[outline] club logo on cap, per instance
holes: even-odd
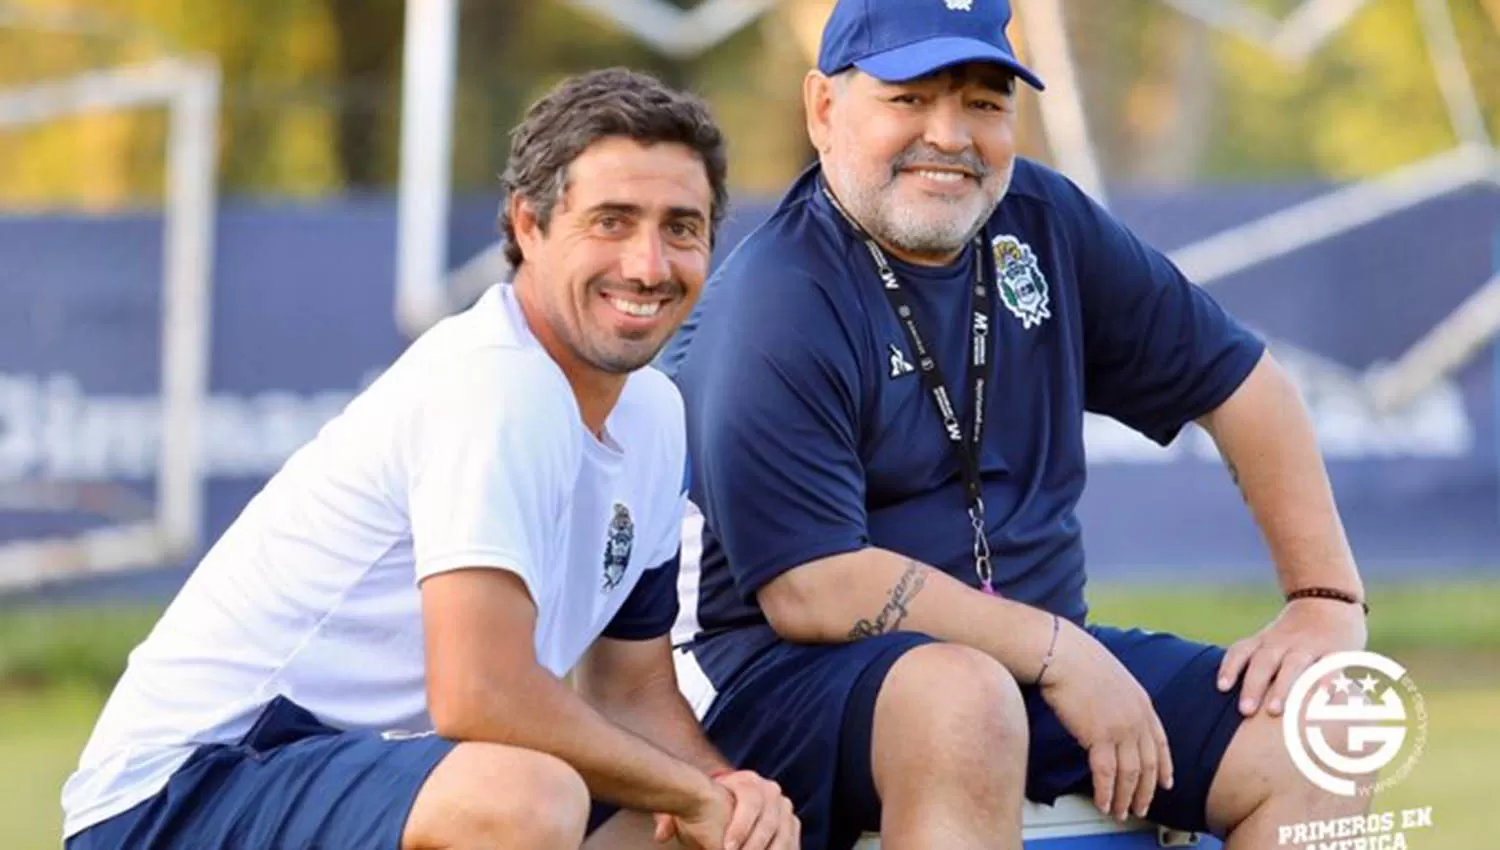
[[[973,0],[944,0],[946,8],[951,11],[972,11],[973,4]]]

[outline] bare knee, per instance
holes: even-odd
[[[938,643],[921,646],[906,653],[890,670],[876,703],[876,753],[895,751],[894,740],[901,739],[900,753],[951,766],[972,765],[990,771],[1006,764],[1024,769],[1029,735],[1025,706],[1016,680],[1005,667],[984,652],[962,645]]]
[[[521,848],[549,848],[578,847],[583,839],[590,807],[589,793],[580,775],[560,759],[542,753],[499,745],[471,742],[460,744],[437,766],[420,791],[408,820],[402,843],[403,850],[427,850],[498,846]]]

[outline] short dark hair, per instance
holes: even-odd
[[[610,68],[568,78],[532,105],[512,134],[510,154],[501,182],[507,197],[515,193],[533,204],[543,231],[548,227],[554,208],[566,189],[568,166],[593,143],[609,137],[627,137],[643,144],[680,143],[694,151],[703,161],[712,191],[711,234],[716,231],[727,210],[727,153],[723,135],[701,98],[670,88],[651,75],[623,68]],[[505,256],[514,269],[523,260],[506,204],[501,210],[500,225],[505,241]]]

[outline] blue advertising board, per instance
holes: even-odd
[[[1272,341],[1275,352],[1294,372],[1312,409],[1344,518],[1361,564],[1372,575],[1421,577],[1500,568],[1499,348],[1490,349],[1396,415],[1380,418],[1365,410],[1350,382],[1366,368],[1398,357],[1495,271],[1500,230],[1500,191],[1467,189],[1212,283],[1212,293]],[[204,540],[212,541],[277,466],[406,345],[392,318],[397,211],[393,199],[379,197],[312,204],[225,203],[217,220],[206,466],[209,474]],[[48,215],[0,217],[0,485],[39,477],[147,481],[155,470],[161,258],[159,217],[142,213],[101,217]],[[1193,430],[1164,450],[1107,420],[1089,420],[1090,483],[1081,510],[1092,575],[1114,579],[1161,577],[1240,581],[1268,575],[1265,547],[1205,434]],[[1315,189],[1292,186],[1115,195],[1116,212],[1154,244],[1169,250],[1306,196]],[[455,258],[470,257],[494,239],[495,198],[464,199],[454,207],[450,247]],[[769,201],[741,199],[721,240],[720,257],[769,211]],[[7,529],[0,513],[0,539],[39,528]],[[45,520],[66,529],[68,516]]]

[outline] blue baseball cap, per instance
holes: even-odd
[[[885,82],[903,82],[923,77],[954,65],[972,62],[986,62],[1001,65],[1040,91],[1045,87],[1039,78],[1018,61],[1005,33],[1012,16],[1008,0],[838,0],[824,28],[817,67],[827,76],[855,67]]]

